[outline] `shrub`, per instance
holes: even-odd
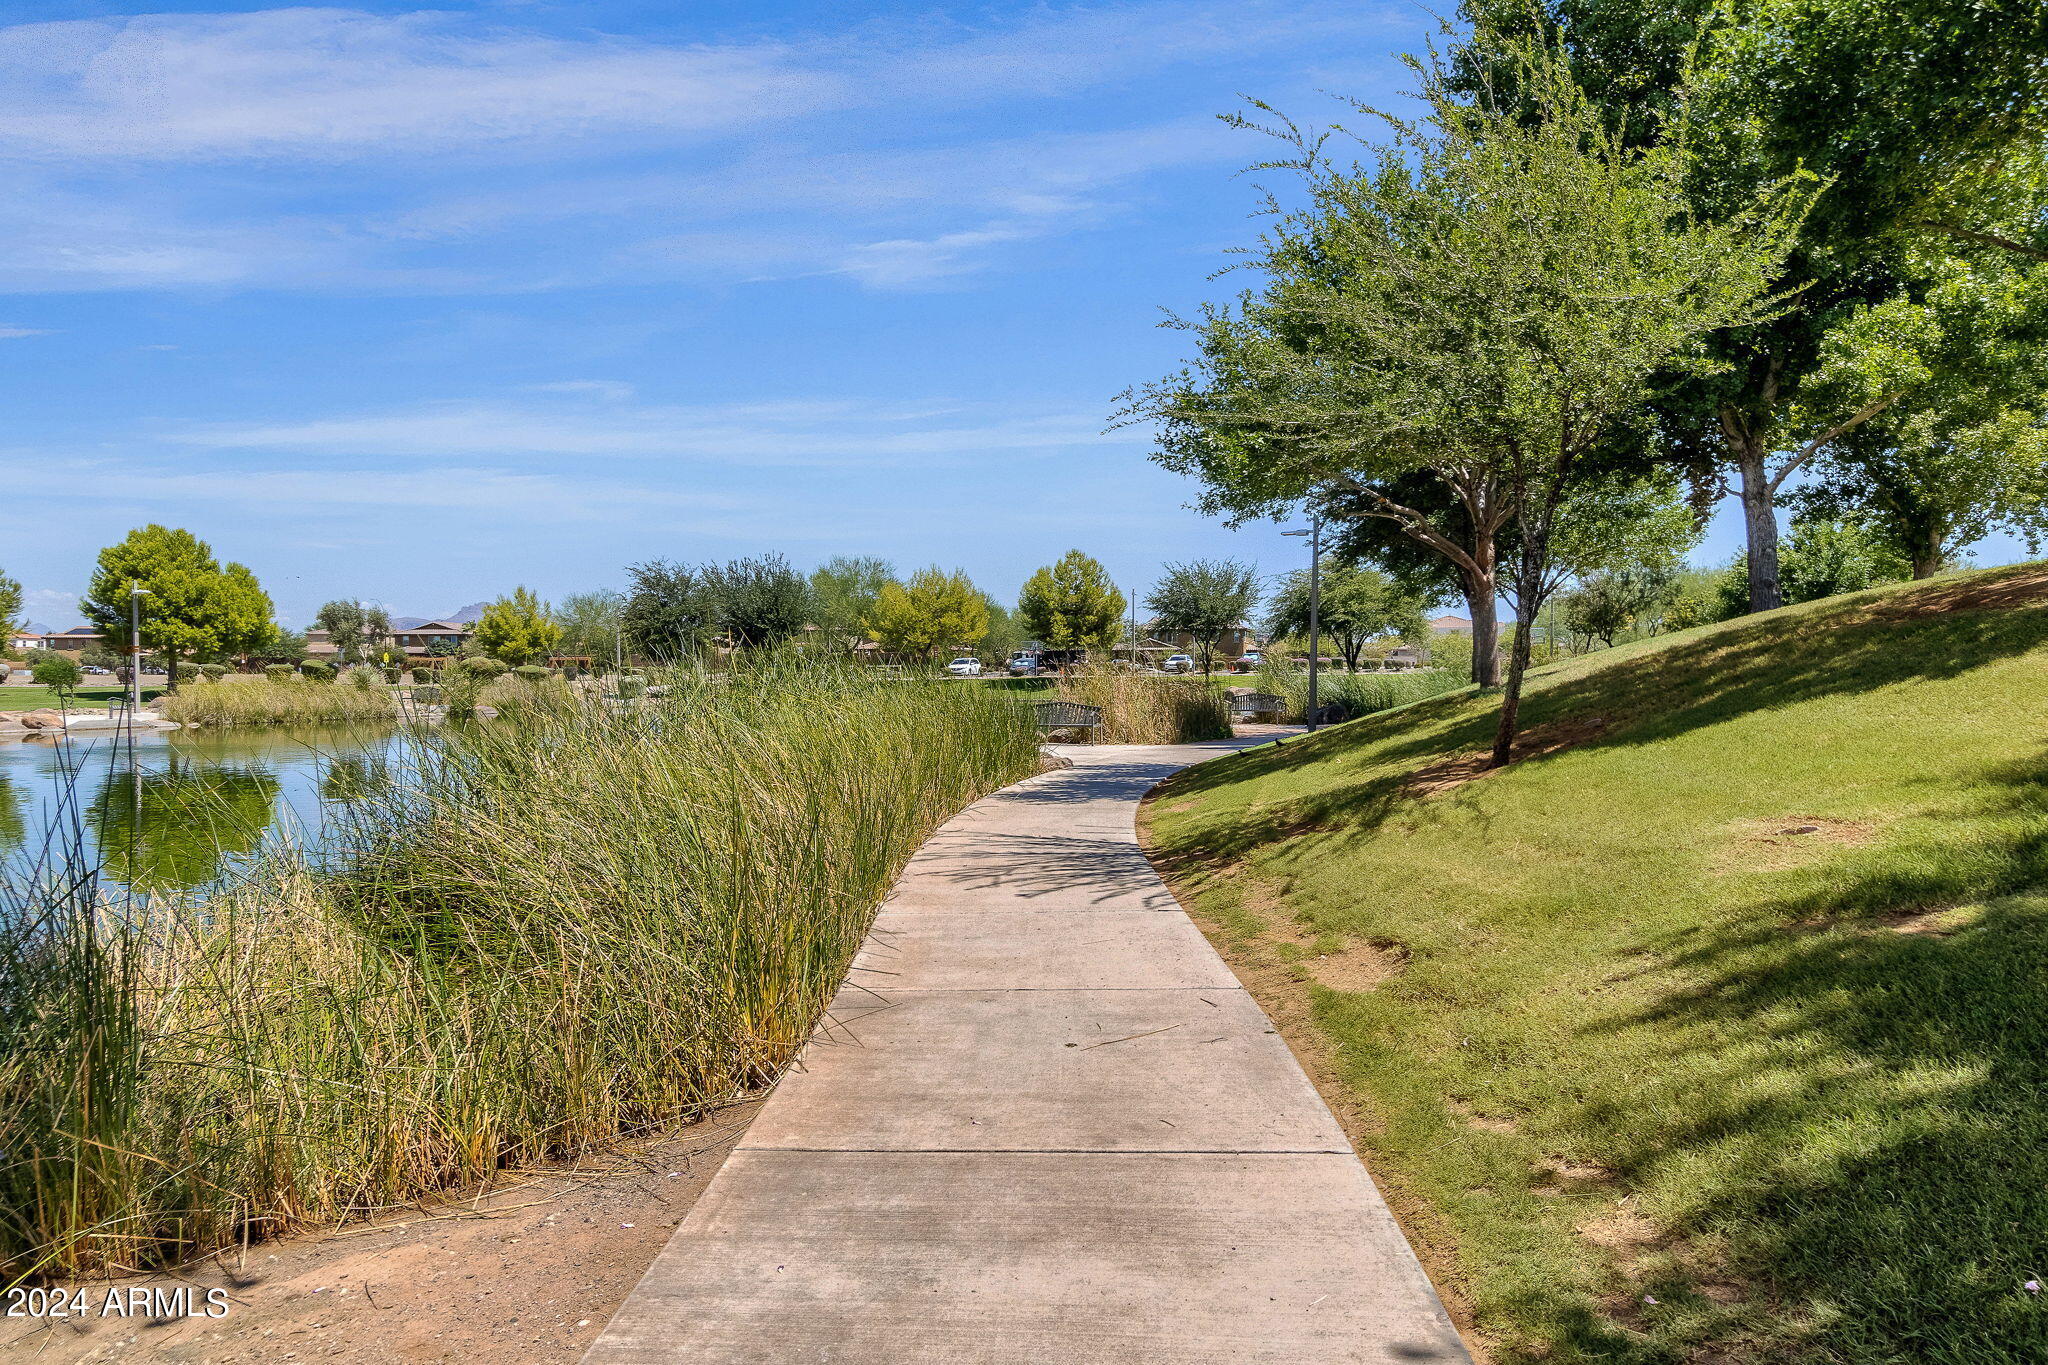
[[[474,656],[460,661],[458,666],[473,677],[484,680],[496,678],[508,670],[508,665],[501,660],[486,656]]]
[[[617,696],[623,699],[640,698],[646,691],[646,679],[638,675],[621,675],[617,681]]]
[[[30,670],[32,680],[37,685],[61,692],[77,687],[83,676],[79,664],[63,654],[47,653],[45,657],[34,660]]]
[[[324,662],[315,660],[307,660],[300,667],[303,676],[313,681],[329,681],[334,677],[334,671],[332,666]]]
[[[374,689],[381,680],[381,671],[372,665],[354,665],[343,672],[342,679],[360,691],[369,691]]]
[[[200,673],[206,680],[217,681],[226,676],[230,671],[226,666],[216,663],[208,663],[200,666]]]
[[[550,670],[542,666],[536,665],[524,665],[512,670],[513,674],[522,679],[536,683],[545,682],[551,677]]]
[[[274,663],[265,666],[263,671],[265,676],[271,681],[279,683],[287,683],[296,676],[297,672],[293,665],[282,663]]]
[[[392,685],[399,685],[404,679],[404,671],[395,665],[387,665],[382,670],[385,683]]]
[[[198,664],[187,662],[181,662],[176,665],[175,674],[176,680],[181,683],[196,682],[201,676],[201,670]]]
[[[444,690],[441,686],[433,684],[423,684],[412,687],[410,697],[413,702],[422,705],[439,705],[444,699]]]

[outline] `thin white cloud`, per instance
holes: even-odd
[[[39,329],[14,326],[0,326],[0,339],[15,339],[46,335],[50,334],[47,329]]]
[[[433,466],[410,470],[254,468],[213,471],[154,466],[140,462],[71,461],[61,464],[67,476],[51,496],[64,501],[178,503],[324,512],[403,508],[548,521],[581,521],[651,510],[716,512],[745,506],[734,498],[696,491],[682,492],[628,483],[488,468]]]
[[[1021,453],[1130,442],[1127,437],[1103,434],[1101,414],[1094,410],[1001,412],[947,404],[899,405],[799,401],[785,403],[712,406],[562,406],[475,402],[290,422],[217,424],[174,431],[168,438],[177,444],[220,450],[292,451],[340,455],[440,459],[477,456],[667,457],[728,466],[884,466],[964,460],[992,452]]]
[[[1159,3],[1041,7],[1008,25],[874,24],[793,41],[663,43],[591,32],[570,40],[437,11],[387,15],[344,9],[276,9],[237,14],[170,14],[25,24],[0,29],[0,149],[45,158],[337,157],[392,150],[413,152],[636,134],[672,137],[749,130],[796,116],[846,108],[1052,95],[1084,89],[1126,73],[1356,35],[1386,20],[1356,5],[1253,0]]]
[[[628,400],[635,396],[636,391],[633,385],[619,381],[601,380],[569,380],[538,384],[530,386],[533,391],[586,396],[617,402]]]

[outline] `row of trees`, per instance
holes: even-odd
[[[1471,37],[1412,64],[1425,114],[1415,119],[1361,106],[1382,137],[1343,156],[1344,131],[1311,132],[1262,105],[1237,123],[1273,135],[1296,190],[1266,199],[1268,227],[1245,261],[1258,286],[1185,320],[1199,354],[1186,369],[1130,395],[1124,418],[1156,424],[1159,462],[1201,480],[1207,509],[1239,520],[1303,509],[1334,522],[1343,551],[1419,586],[1456,585],[1471,610],[1476,680],[1495,685],[1496,599],[1512,601],[1516,618],[1493,760],[1508,761],[1529,652],[1543,606],[1566,582],[1602,583],[1649,561],[1642,551],[1731,491],[1746,513],[1746,607],[1765,610],[1783,601],[1776,504],[1802,478],[1815,512],[1891,531],[1921,574],[1992,525],[2044,530],[2043,415],[2048,409],[2048,285],[2039,136],[2048,104],[2038,61],[2044,20],[1987,11],[1950,23],[1946,6],[1866,6],[1851,0],[1744,0],[1648,25],[1636,0],[1471,0]],[[1828,89],[1881,71],[1890,94],[1876,103]]]

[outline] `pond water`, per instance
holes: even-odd
[[[131,736],[110,731],[79,732],[66,739],[0,740],[0,878],[28,878],[52,841],[76,830],[100,864],[103,882],[160,896],[197,891],[234,874],[265,848],[287,843],[313,852],[321,848],[339,809],[385,781],[395,735],[392,730],[264,729],[149,731]]]

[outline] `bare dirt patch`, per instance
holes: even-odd
[[[758,1100],[731,1107],[659,1139],[637,1144],[598,1165],[508,1173],[494,1190],[326,1234],[298,1235],[224,1254],[169,1274],[118,1281],[119,1287],[191,1287],[227,1290],[228,1315],[153,1320],[95,1316],[68,1322],[0,1322],[0,1358],[64,1365],[161,1361],[167,1365],[251,1365],[314,1359],[348,1365],[457,1361],[470,1365],[565,1365],[578,1361],[682,1220],[758,1109]],[[102,1303],[108,1284],[83,1285],[90,1304]]]
[[[1319,985],[1335,991],[1358,992],[1372,990],[1398,973],[1407,960],[1406,950],[1398,945],[1386,942],[1365,941],[1353,943],[1340,950],[1303,959],[1299,963]]]
[[[1512,1119],[1480,1113],[1463,1100],[1450,1096],[1445,1096],[1445,1105],[1466,1124],[1482,1131],[1505,1134],[1519,1132],[1519,1125]]]
[[[1779,870],[1800,865],[1833,848],[1863,846],[1876,841],[1881,827],[1870,822],[1805,815],[1788,816],[1739,820],[1729,826],[1734,838],[1715,860],[1711,869],[1719,874],[1759,870]]]
[[[1602,736],[1611,726],[1610,718],[1599,716],[1550,720],[1521,732],[1511,750],[1510,765],[1559,753]],[[1422,799],[1449,791],[1502,769],[1489,767],[1490,753],[1480,751],[1450,756],[1414,771],[1403,786],[1403,795]]]

